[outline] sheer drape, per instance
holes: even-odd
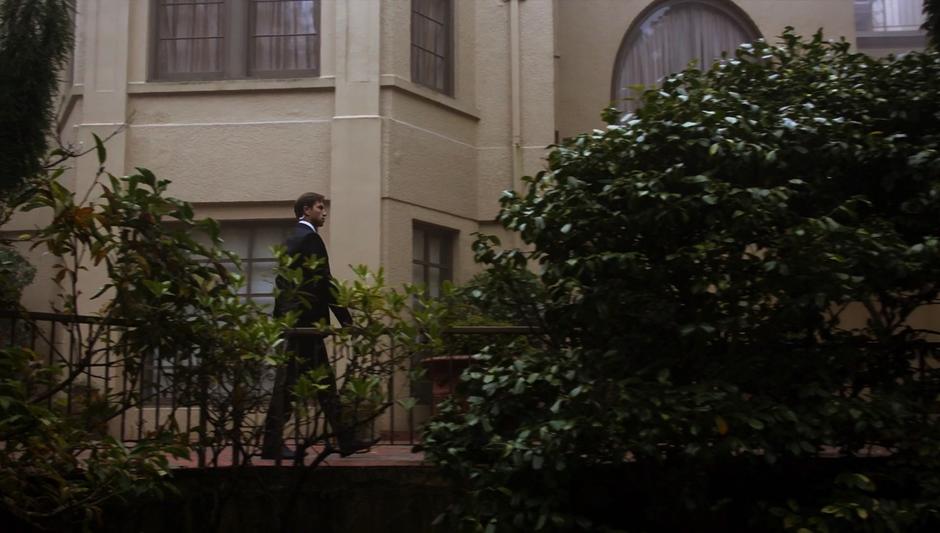
[[[196,73],[221,73],[223,69],[224,33],[224,0],[160,0],[157,9],[158,24],[157,61],[157,75],[170,75]]]
[[[923,13],[921,0],[872,0],[872,30],[877,31],[917,31],[923,23],[925,17]]]
[[[252,0],[251,13],[252,27],[250,47],[252,71],[264,71],[318,70],[319,65],[319,42],[316,0]]]
[[[445,93],[450,93],[450,42],[451,38],[450,9],[450,0],[412,0],[411,60],[412,80]]]
[[[635,110],[636,104],[632,101],[624,101],[628,97],[635,97],[639,94],[629,86],[636,85],[651,87],[658,85],[663,77],[671,73],[683,70],[692,59],[699,65],[706,67],[724,51],[732,52],[738,45],[758,37],[733,18],[711,3],[683,2],[666,5],[655,11],[626,37],[619,54],[614,76],[614,100],[622,110]]]
[[[319,74],[319,0],[155,0],[156,6],[155,78],[161,79],[196,79],[234,77],[256,74],[263,75]]]

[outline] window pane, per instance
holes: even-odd
[[[254,42],[252,62],[255,71],[296,70],[307,70],[316,69],[318,65],[318,40],[316,36],[290,36],[284,37],[263,36],[254,38]]]
[[[413,231],[413,246],[412,281],[417,284],[422,284],[430,296],[439,296],[442,282],[451,279],[452,248],[456,233],[442,228],[440,229],[427,226],[414,226]]]
[[[440,295],[440,288],[442,280],[440,274],[440,269],[433,267],[428,267],[428,280],[427,284],[428,288],[428,292],[432,297],[436,297]]]
[[[427,9],[424,13],[431,19],[442,23],[446,22],[449,0],[429,0],[427,3]]]
[[[192,73],[213,73],[222,71],[224,5],[221,1],[198,0],[185,3],[164,0],[158,7],[157,75]]]
[[[925,16],[922,8],[923,4],[922,0],[873,0],[866,2],[855,1],[857,31],[917,31],[924,22]]]
[[[260,226],[256,228],[252,250],[252,257],[256,259],[265,258],[272,258],[273,254],[271,248],[276,245],[280,245],[284,243],[286,230],[289,226],[285,223],[283,228],[279,225],[264,226]]]
[[[273,312],[274,304],[274,297],[264,296],[266,297],[253,297],[252,300],[263,307],[269,312]]]
[[[194,241],[203,246],[208,247],[212,244],[208,234],[202,231],[195,231],[191,234]]]
[[[421,48],[429,52],[439,55],[443,55],[446,51],[444,44],[445,29],[443,23],[433,21],[421,16],[414,16],[415,29],[413,42]]]
[[[427,260],[429,263],[438,265],[441,263],[442,243],[442,239],[441,235],[428,235],[428,255]]]
[[[302,70],[316,70],[319,65],[319,43],[316,2],[312,0],[256,0],[252,2],[253,10],[252,16],[253,26],[251,34],[252,60],[253,69],[257,71]]]
[[[242,258],[249,258],[249,247],[250,231],[248,227],[229,226],[227,227],[223,226],[221,230],[220,235],[223,241],[222,246],[227,250],[233,252]]]
[[[425,236],[425,232],[417,228],[413,230],[413,259],[418,260],[424,260],[424,250],[425,246],[424,242]]]
[[[411,58],[412,81],[425,85],[442,92],[449,92],[452,67],[450,57],[453,28],[450,12],[451,0],[413,0],[412,5],[411,30],[411,41],[412,45]]]
[[[427,280],[425,274],[424,266],[420,264],[412,264],[412,282],[416,284],[427,285]]]
[[[274,279],[274,271],[275,263],[271,262],[256,262],[251,265],[251,274],[250,292],[254,294],[269,294],[273,293]]]
[[[254,8],[254,35],[314,34],[316,33],[314,0],[255,0],[253,4]]]

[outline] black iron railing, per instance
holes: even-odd
[[[226,464],[248,464],[259,455],[264,419],[270,399],[274,370],[268,365],[249,366],[227,376],[205,365],[199,354],[133,354],[120,339],[135,326],[117,321],[106,322],[98,317],[0,311],[0,347],[24,347],[32,352],[38,366],[56,370],[30,386],[32,400],[69,417],[81,417],[92,429],[129,443],[140,442],[170,433],[188,443],[192,452],[191,461],[194,466],[216,466]],[[461,373],[470,363],[472,350],[450,354],[426,354],[411,360],[425,368],[431,388],[425,402],[415,401],[416,386],[411,375],[383,368],[381,355],[352,353],[350,347],[328,342],[331,368],[338,369],[337,376],[355,360],[360,367],[372,365],[381,371],[363,374],[383,381],[378,388],[383,392],[370,405],[371,411],[359,417],[363,438],[385,444],[417,444],[421,426],[441,399],[454,394]],[[333,436],[315,400],[296,408],[293,420],[285,433],[287,442],[296,447],[324,445]],[[926,401],[934,401],[940,389],[935,370],[940,354],[940,343],[923,342],[912,358],[910,375],[923,387]],[[507,336],[532,338],[539,330],[520,326],[463,326],[449,329],[448,335],[482,337],[489,341]],[[315,335],[319,332],[309,327],[290,330],[289,335]]]
[[[198,354],[129,353],[128,344],[121,341],[136,325],[87,316],[0,311],[0,346],[16,346],[29,349],[43,366],[59,371],[37,387],[36,399],[68,416],[84,416],[93,410],[98,414],[87,422],[116,438],[129,443],[140,442],[168,432],[188,440],[197,466],[246,463],[259,453],[263,422],[271,393],[274,370],[264,365],[246,369],[263,374],[244,379],[221,379],[214,370],[206,369]],[[404,372],[388,371],[375,374],[385,379],[383,397],[377,401],[383,408],[364,418],[364,437],[382,444],[417,444],[421,424],[430,416],[435,401],[414,401],[415,381]],[[296,415],[285,440],[294,445],[311,444],[317,437],[330,434],[316,405],[303,407],[304,416]],[[479,336],[527,335],[534,332],[528,328],[506,326],[490,327],[473,326],[452,329],[449,334]],[[350,348],[327,341],[333,369],[347,368],[353,356]],[[443,373],[450,392],[466,364],[448,364]],[[290,335],[318,335],[312,327],[289,330]],[[377,356],[357,355],[367,365],[381,365]],[[442,378],[439,367],[431,380]]]

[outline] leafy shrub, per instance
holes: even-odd
[[[216,221],[195,219],[191,205],[166,194],[169,183],[143,168],[123,178],[105,173],[106,146],[96,137],[96,150],[100,165],[93,187],[83,198],[59,183],[60,169],[36,181],[36,193],[22,209],[46,209],[52,212],[51,223],[37,231],[31,244],[52,256],[53,281],[59,288],[55,308],[63,316],[59,337],[18,313],[0,323],[25,327],[23,336],[4,335],[0,355],[0,517],[59,531],[74,523],[90,527],[115,500],[171,491],[169,458],[204,459],[206,466],[246,466],[257,460],[271,394],[270,375],[275,367],[291,364],[294,354],[284,352],[283,332],[294,325],[297,312],[275,319],[261,306],[238,295],[246,279],[224,266],[240,259],[222,249]],[[407,307],[418,291],[412,286],[399,293],[386,287],[382,275],[358,266],[355,280],[335,286],[339,301],[352,307],[353,325],[338,329],[322,323],[318,334],[331,334],[332,369],[320,367],[307,371],[291,393],[297,412],[291,430],[299,450],[319,447],[313,467],[337,449],[328,445],[338,430],[322,423],[323,406],[317,402],[318,393],[334,381],[342,409],[364,432],[389,405],[387,379],[404,366],[418,339],[418,328],[434,319],[428,312],[407,313]],[[172,397],[133,446],[108,434],[108,423],[129,409],[137,409],[158,397]],[[280,249],[276,272],[298,283],[303,269]],[[105,283],[90,299],[84,299],[85,273],[94,268],[107,275]],[[196,428],[182,427],[175,415],[191,407],[199,408]],[[143,375],[160,374],[145,386]],[[249,469],[231,469],[233,479]]]
[[[23,289],[31,283],[35,276],[35,268],[31,265],[12,247],[0,244],[0,308],[10,308],[18,305]]]
[[[756,41],[703,71],[691,68],[667,78],[660,89],[646,92],[635,115],[605,111],[609,126],[565,141],[550,153],[548,170],[528,179],[525,194],[506,193],[498,221],[519,233],[531,251],[499,250],[495,239],[478,240],[477,258],[509,281],[532,260],[540,265],[541,301],[522,297],[516,305],[538,310],[546,348],[481,355],[479,371],[465,374],[466,406],[450,405],[425,431],[428,456],[463,485],[467,498],[455,514],[468,529],[499,531],[616,527],[634,530],[665,530],[695,528],[820,531],[909,530],[936,527],[940,503],[940,432],[934,422],[940,370],[925,354],[932,331],[912,326],[911,315],[940,302],[940,53],[932,51],[879,60],[850,52],[848,43],[799,38],[787,29],[778,47]],[[643,489],[653,499],[604,519],[587,511],[578,489],[590,472],[622,468],[645,473]],[[733,474],[744,485],[731,493],[713,490]],[[730,493],[752,504],[733,507]],[[853,312],[865,315],[857,325],[847,319]]]

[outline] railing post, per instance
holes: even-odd
[[[197,448],[198,466],[203,469],[206,465],[206,442],[208,410],[208,394],[209,382],[205,367],[205,358],[199,363],[198,378],[198,384],[197,391],[200,411],[199,418]]]

